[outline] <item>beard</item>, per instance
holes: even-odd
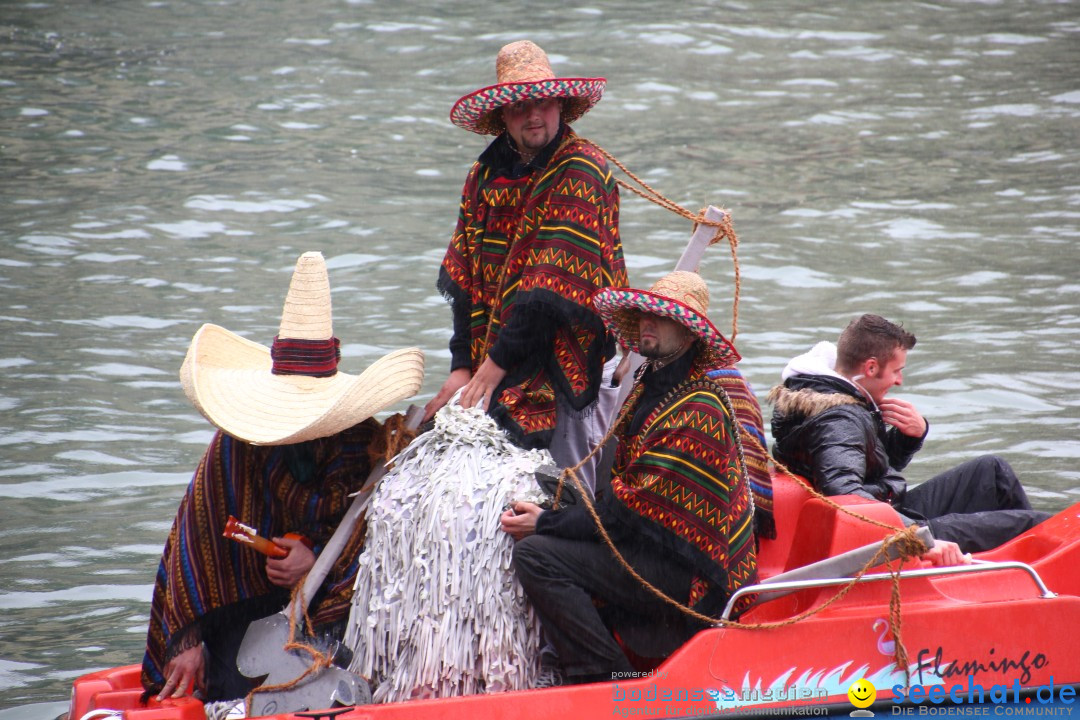
[[[676,357],[681,355],[693,346],[693,341],[674,343],[665,345],[657,340],[651,340],[647,341],[639,340],[638,347],[638,352],[644,359],[652,361],[660,361],[662,365],[666,364]]]
[[[660,344],[655,340],[642,340],[639,344],[639,353],[643,358],[652,359],[662,357],[669,353],[661,351]]]

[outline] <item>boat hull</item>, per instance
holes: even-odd
[[[903,575],[895,584],[889,576],[853,585],[812,586],[754,605],[739,621],[747,626],[706,628],[657,666],[641,663],[642,676],[586,685],[406,702],[331,710],[339,720],[380,720],[424,716],[468,720],[476,718],[516,720],[604,716],[659,718],[759,715],[767,708],[852,711],[848,690],[856,680],[868,679],[876,690],[876,710],[899,714],[893,706],[991,703],[1062,698],[1062,689],[1080,684],[1080,654],[1077,650],[1080,614],[1080,503],[999,548],[976,556],[983,564],[952,575],[927,568]],[[778,507],[791,534],[762,544],[763,565],[771,575],[889,535],[889,529],[867,523],[807,493],[789,478],[777,478]],[[139,667],[134,665],[88,674],[74,683],[69,719],[80,720],[93,710],[112,709],[128,720],[203,720],[203,704],[191,698],[140,703]],[[899,525],[890,507],[846,497],[841,503],[856,513]],[[897,601],[899,614],[890,611]]]

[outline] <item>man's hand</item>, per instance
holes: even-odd
[[[288,549],[289,553],[283,558],[268,558],[266,565],[266,571],[268,579],[277,586],[291,589],[304,577],[314,564],[315,560],[314,554],[301,540],[275,537],[272,542]]]
[[[471,370],[463,367],[452,371],[449,376],[435,396],[425,406],[422,422],[426,422],[447,403],[457,390],[465,386],[471,380]]]
[[[205,690],[204,674],[205,662],[201,643],[182,652],[167,662],[164,670],[167,681],[157,697],[159,701],[169,698],[177,698],[194,693],[196,689]]]
[[[972,564],[972,559],[970,554],[962,553],[959,547],[955,542],[939,540],[935,540],[935,544],[933,548],[921,556],[921,559],[926,560],[936,567]]]
[[[912,404],[906,401],[895,398],[885,398],[878,404],[883,419],[886,423],[895,427],[905,435],[916,438],[922,438],[926,432],[926,424],[925,420]]]
[[[506,510],[500,517],[501,529],[510,535],[517,541],[535,533],[537,519],[544,509],[533,503],[520,501],[514,503],[511,509]]]
[[[466,409],[477,405],[486,412],[489,408],[493,392],[506,375],[506,371],[497,365],[487,356],[475,374],[465,387],[459,400],[460,405]]]

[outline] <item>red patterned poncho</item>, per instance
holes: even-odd
[[[596,401],[606,349],[614,347],[592,305],[592,295],[602,287],[628,285],[618,228],[619,197],[617,184],[599,150],[564,126],[561,142],[543,168],[516,178],[483,161],[488,152],[472,167],[464,185],[457,226],[441,268],[438,288],[453,304],[456,315],[467,310],[470,366],[474,373],[515,314],[524,311],[553,325],[551,350],[507,369],[508,375],[496,391],[490,414],[522,447],[547,447],[555,424],[556,393],[575,410],[583,410]]]

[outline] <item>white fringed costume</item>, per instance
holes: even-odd
[[[367,535],[358,573],[345,643],[355,652],[351,670],[371,679],[374,702],[391,702],[420,697],[441,697],[531,688],[539,672],[539,625],[510,566],[513,539],[501,530],[499,517],[510,503],[520,500],[540,502],[543,496],[532,473],[540,466],[553,463],[549,452],[519,449],[480,409],[464,410],[453,401],[436,414],[434,429],[416,438],[395,460],[395,465],[378,486],[367,512]]]

